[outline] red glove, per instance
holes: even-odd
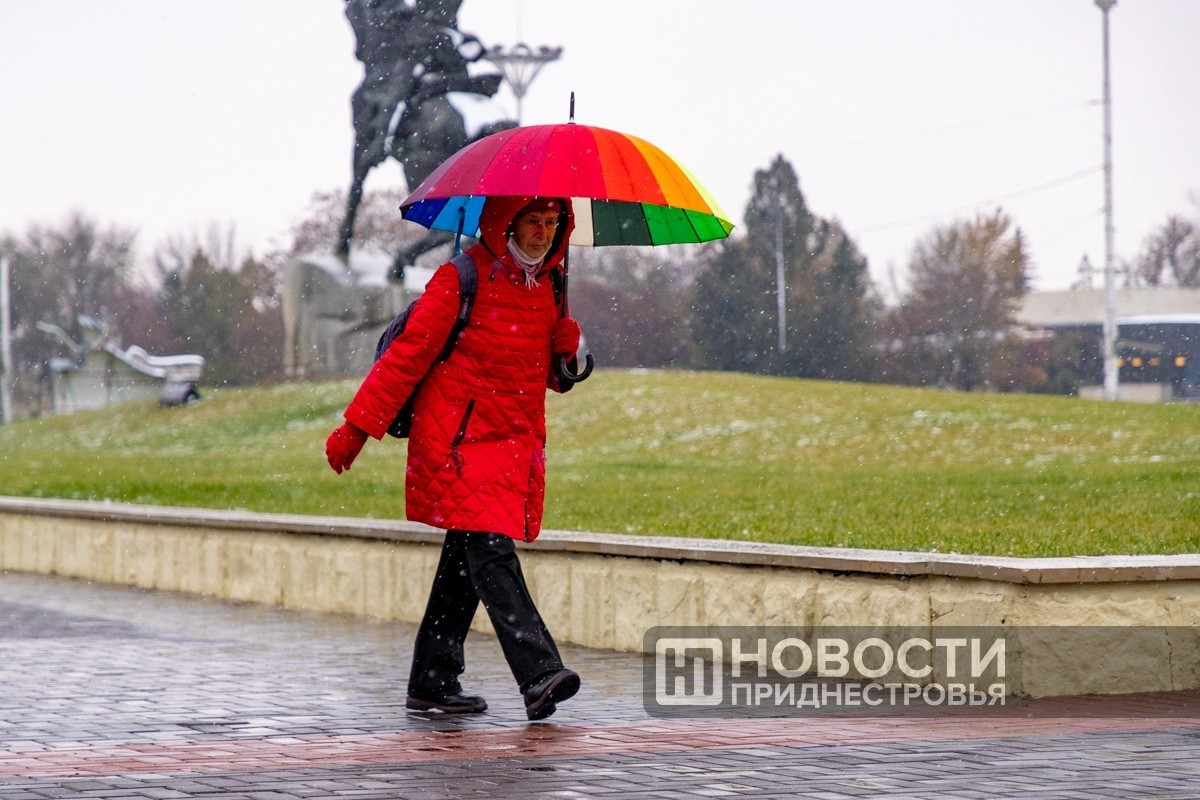
[[[334,430],[326,441],[326,454],[329,465],[336,473],[341,474],[344,470],[348,470],[368,439],[368,434],[347,421],[340,427]]]
[[[581,330],[576,320],[564,316],[557,321],[552,333],[552,352],[557,355],[574,356],[578,351],[581,340]]]

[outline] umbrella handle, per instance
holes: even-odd
[[[592,373],[594,365],[594,360],[591,353],[585,354],[585,365],[583,370],[578,373],[572,373],[568,365],[568,356],[560,356],[555,365],[555,372],[558,378],[568,383],[575,384],[583,381]]]
[[[585,367],[580,373],[572,373],[568,365],[568,357],[564,355],[559,357],[558,361],[554,364],[554,373],[563,383],[574,384],[584,381],[591,373],[594,366],[594,360],[592,354],[588,352],[585,356]],[[561,303],[562,313],[561,318],[569,317],[567,298],[567,278],[569,262],[569,247],[563,256],[563,267],[561,283]]]
[[[461,240],[465,222],[465,207],[460,207],[458,210],[458,226],[454,241],[454,250],[456,256],[462,253]]]

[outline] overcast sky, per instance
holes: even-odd
[[[739,0],[722,4],[689,0],[464,0],[459,26],[490,44],[562,45],[563,57],[543,70],[524,101],[525,124],[566,121],[569,91],[577,94],[576,121],[637,134],[666,149],[698,176],[739,223],[755,172],[781,153],[794,165],[812,211],[841,220],[866,255],[881,287],[893,270],[903,276],[913,244],[935,226],[1003,206],[1028,236],[1038,289],[1069,286],[1084,253],[1099,267],[1104,260],[1101,13],[1091,0]],[[30,223],[58,223],[76,208],[105,224],[136,228],[143,253],[167,237],[230,224],[257,254],[283,242],[316,191],[347,187],[353,138],[348,99],[363,75],[340,0],[3,0],[0,17],[0,232],[22,233]],[[1121,0],[1111,13],[1117,256],[1129,257],[1169,213],[1200,214],[1193,198],[1200,186],[1200,0]],[[375,171],[368,188],[397,185],[401,172],[394,161]],[[512,115],[516,104],[504,89],[493,102]]]

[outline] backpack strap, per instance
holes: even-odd
[[[564,303],[564,278],[562,272],[557,269],[549,270],[549,275],[553,292],[555,305],[558,311],[558,318],[566,317],[566,309]]]
[[[473,308],[477,290],[477,268],[473,257],[466,252],[456,255],[451,262],[455,267],[458,274],[459,282],[460,304],[459,311],[446,342],[438,356],[439,361],[447,359],[455,347],[459,335],[467,325]]]

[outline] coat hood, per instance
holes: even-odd
[[[510,224],[519,211],[537,198],[533,196],[493,196],[486,199],[480,218],[480,239],[494,256],[503,260],[512,258],[507,253],[507,240],[506,233]],[[560,223],[550,250],[546,254],[542,269],[547,270],[560,265],[566,253],[570,236],[574,226],[574,217],[570,198],[546,198],[559,200],[564,206],[565,225],[560,216]]]

